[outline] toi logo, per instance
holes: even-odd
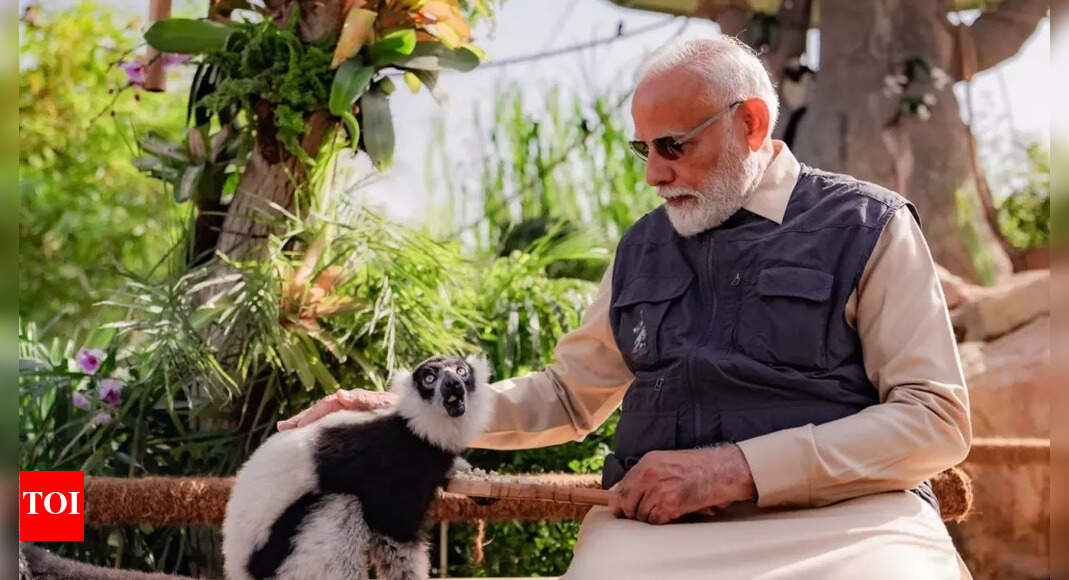
[[[21,471],[20,476],[20,524],[19,537],[20,541],[84,541],[84,471]]]

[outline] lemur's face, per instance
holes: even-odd
[[[465,413],[469,396],[476,390],[476,371],[465,359],[449,356],[436,356],[425,361],[415,370],[412,376],[413,384],[424,402],[430,405],[440,405],[450,417],[460,417]]]

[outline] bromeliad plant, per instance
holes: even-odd
[[[347,360],[343,339],[323,321],[345,317],[377,303],[377,297],[359,301],[345,295],[346,285],[365,264],[347,264],[343,275],[336,267],[320,268],[319,258],[336,253],[316,226],[314,213],[331,205],[329,188],[321,187],[338,151],[346,146],[366,152],[380,171],[389,168],[395,146],[389,95],[395,89],[391,76],[402,77],[413,91],[424,85],[438,99],[438,74],[446,69],[469,71],[478,65],[483,52],[471,45],[471,31],[465,15],[490,14],[485,1],[461,3],[456,0],[276,0],[256,4],[241,1],[214,1],[208,19],[171,19],[155,23],[145,34],[147,42],[163,54],[195,55],[198,66],[188,97],[187,122],[192,125],[183,144],[172,144],[152,135],[142,141],[140,166],[174,185],[176,201],[194,200],[197,211],[186,265],[194,269],[219,254],[222,265],[212,275],[237,283],[239,273],[262,269],[281,290],[273,329],[287,334],[295,346],[294,353],[282,348],[274,358],[289,370],[308,371],[305,360],[317,360],[313,347],[325,347],[339,361]],[[204,331],[222,351],[242,350],[249,337],[241,332],[226,332],[214,321]],[[331,375],[314,365],[309,372],[299,373],[306,386],[311,382],[334,384]],[[292,262],[292,267],[270,270],[272,256]],[[193,308],[211,306],[207,292],[194,301]],[[272,218],[275,223],[262,230],[250,224]],[[232,373],[243,360],[221,362]],[[240,248],[223,238],[243,237]],[[270,207],[270,217],[258,206]]]
[[[150,141],[142,144],[148,159],[142,161],[142,167],[173,183],[178,201],[211,194],[240,170],[253,135],[267,157],[278,156],[280,146],[309,165],[313,160],[301,146],[301,138],[309,129],[306,119],[312,113],[325,110],[344,124],[350,146],[366,152],[380,171],[391,166],[395,140],[389,97],[395,86],[390,76],[400,76],[413,93],[424,85],[436,99],[442,98],[437,83],[441,70],[471,71],[486,55],[471,43],[471,31],[464,13],[489,15],[487,0],[464,2],[456,0],[348,0],[341,9],[344,22],[338,35],[307,43],[300,35],[300,3],[294,3],[282,27],[273,11],[278,1],[257,7],[245,2],[216,2],[209,20],[173,18],[155,23],[144,35],[149,44],[163,53],[197,55],[200,63],[189,96],[188,119],[194,124],[183,147]],[[213,133],[212,117],[218,120]]]

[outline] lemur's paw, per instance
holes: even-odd
[[[450,469],[445,476],[448,478],[453,478],[458,474],[469,473],[473,470],[473,466],[464,459],[460,457],[456,457]]]

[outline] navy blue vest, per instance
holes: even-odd
[[[736,442],[783,429],[826,422],[848,416],[879,402],[877,390],[867,377],[858,333],[845,323],[844,308],[883,229],[896,210],[911,205],[905,198],[877,185],[803,166],[780,225],[742,209],[718,227],[686,239],[675,233],[662,206],[640,219],[620,240],[614,264],[610,318],[616,342],[635,379],[624,396],[613,452],[606,460],[602,485],[611,487],[649,450],[689,448],[723,442]],[[914,492],[938,507],[927,482]]]

